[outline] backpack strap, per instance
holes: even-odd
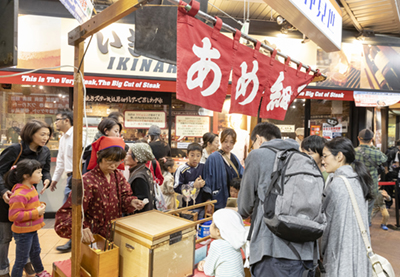
[[[19,154],[14,162],[11,167],[13,167],[18,161],[22,153],[23,148],[21,143],[19,143],[20,147],[20,151]]]
[[[372,160],[370,156],[364,152],[361,148],[358,148],[358,151],[361,152],[362,156],[363,154],[363,157],[370,161],[372,165],[376,168],[378,168],[378,164]]]
[[[250,228],[247,239],[249,241],[251,240],[252,234],[254,227],[254,220],[256,219],[258,206],[259,204],[259,200],[260,202],[258,195],[256,195],[256,200],[255,205],[253,209],[253,213],[251,217],[251,223]]]
[[[318,255],[317,241],[314,241],[313,256],[313,266],[310,268],[306,266],[300,255],[293,245],[292,246],[291,242],[287,241],[284,240],[288,246],[300,261],[302,261],[303,268],[307,269],[303,272],[302,277],[306,277],[309,276],[309,272],[314,272],[316,268],[317,268],[319,264]],[[324,268],[323,271],[325,271]]]

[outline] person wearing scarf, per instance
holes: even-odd
[[[123,168],[123,161],[126,155],[125,149],[125,144],[122,138],[110,137],[103,136],[92,144],[91,163],[88,168],[92,169],[82,177],[84,192],[82,204],[84,212],[83,231],[82,242],[93,242],[93,234],[99,234],[105,238],[109,238],[111,229],[111,220],[122,217],[122,213],[132,213],[136,210],[141,210],[144,206],[142,201],[133,196],[131,188],[129,184],[118,169]],[[55,231],[60,237],[67,238],[71,238],[72,212],[72,202],[70,193],[67,201],[56,213]]]
[[[213,222],[210,228],[210,236],[214,239],[211,243],[206,259],[202,261],[198,264],[198,270],[203,271],[208,276],[216,276],[245,277],[241,248],[245,246],[247,233],[240,215],[234,210],[225,208],[217,211],[213,214]]]
[[[143,209],[139,211],[135,213],[147,211],[154,209],[154,187],[153,178],[151,172],[147,166],[146,168],[146,163],[154,159],[155,158],[153,154],[150,146],[146,143],[133,143],[135,144],[130,144],[130,148],[125,158],[125,165],[129,166],[130,174],[128,181],[134,194],[141,200],[148,199],[149,202],[145,205]]]

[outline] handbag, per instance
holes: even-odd
[[[156,182],[153,183],[154,187],[155,203],[157,210],[162,211],[164,211],[163,212],[168,210],[164,197],[161,190],[161,186]]]
[[[364,226],[359,208],[356,201],[354,193],[351,187],[349,182],[345,176],[339,176],[344,182],[348,191],[351,201],[357,220],[359,227],[366,249],[368,258],[371,262],[373,271],[373,277],[395,277],[395,274],[393,268],[387,259],[377,254],[373,253],[368,237],[367,232]]]
[[[14,165],[16,165],[19,160],[22,153],[23,148],[21,143],[19,143],[20,147],[20,151],[19,154],[14,162],[10,168],[3,176],[3,180],[7,183],[8,176],[10,172]]]

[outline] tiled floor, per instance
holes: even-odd
[[[396,273],[396,276],[400,276],[400,264],[398,260],[400,256],[400,231],[391,230],[385,231],[380,228],[381,216],[379,212],[373,219],[371,229],[370,227],[371,235],[372,247],[375,252],[387,258],[392,265]],[[68,239],[63,239],[58,236],[53,229],[54,225],[54,219],[45,219],[46,226],[43,229],[39,230],[39,235],[42,251],[41,255],[43,264],[46,270],[50,273],[52,272],[52,263],[55,261],[67,260],[72,255],[69,253],[61,254],[55,248],[59,245],[66,243]],[[13,240],[10,246],[9,256],[11,267],[14,262],[15,256],[15,245]],[[390,215],[389,224],[395,225],[396,223],[394,206],[389,211]]]

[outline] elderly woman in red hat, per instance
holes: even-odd
[[[91,163],[88,168],[92,170],[88,172],[82,177],[84,190],[83,201],[82,203],[84,212],[83,231],[82,241],[87,242],[93,242],[93,234],[99,234],[108,239],[111,228],[111,220],[122,217],[122,213],[132,213],[136,210],[141,210],[144,206],[143,202],[132,195],[131,187],[118,169],[123,169],[123,161],[126,155],[125,148],[125,144],[122,138],[110,137],[101,137],[92,144],[92,152]],[[58,211],[56,215],[55,229],[58,235],[65,238],[71,238],[72,212],[71,194],[67,201]]]

